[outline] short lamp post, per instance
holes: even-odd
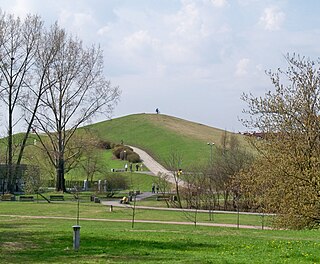
[[[210,146],[210,158],[211,164],[212,166],[213,158],[213,146],[216,144],[212,142],[209,142],[206,144]]]
[[[72,226],[73,228],[74,233],[73,234],[73,249],[76,251],[78,251],[80,247],[80,230],[81,226],[79,224],[79,214],[80,210],[79,205],[79,195],[78,190],[75,196],[75,197],[77,200],[77,221],[76,225]],[[77,190],[76,186],[75,189]]]

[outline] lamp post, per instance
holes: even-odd
[[[206,144],[210,146],[210,160],[211,172],[212,174],[213,164],[213,148],[214,144],[213,142],[209,142]],[[211,201],[210,199],[209,214],[209,221],[213,220],[213,212],[211,207],[212,207]],[[210,181],[210,185],[211,183],[211,175],[209,179]]]
[[[206,144],[210,146],[210,158],[211,164],[212,166],[213,158],[213,148],[212,150],[213,146],[214,145],[216,144],[212,142],[209,142]]]

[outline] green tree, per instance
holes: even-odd
[[[276,224],[281,227],[292,228],[317,227],[320,220],[320,127],[319,117],[320,109],[320,60],[314,61],[304,57],[287,55],[288,68],[284,71],[280,69],[276,72],[267,72],[276,90],[267,92],[263,97],[256,97],[251,94],[243,95],[242,99],[248,104],[248,108],[245,112],[250,116],[242,122],[250,129],[259,131],[259,138],[251,137],[251,142],[257,151],[258,157],[250,169],[240,174],[238,181],[241,186],[241,190],[245,196],[250,198],[253,205],[268,211],[277,213]]]

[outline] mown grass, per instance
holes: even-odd
[[[71,196],[64,202],[53,202],[49,204],[41,200],[38,202],[0,202],[0,214],[11,215],[49,216],[75,218],[77,215],[77,202]],[[215,213],[211,214],[211,220],[209,213],[189,212],[185,210],[180,211],[153,210],[136,208],[135,213],[135,219],[139,220],[179,222],[188,222],[192,225],[196,220],[196,222],[224,224],[237,224],[237,214],[233,214]],[[80,218],[86,218],[111,219],[131,220],[133,211],[132,208],[126,207],[114,207],[112,212],[110,212],[109,207],[99,204],[88,202],[91,197],[84,197],[80,205]],[[240,215],[240,224],[262,227],[262,220],[264,221],[264,225],[270,225],[269,219],[265,216],[263,220],[260,216],[250,215]]]
[[[254,230],[214,227],[171,225],[136,223],[133,230],[130,223],[124,223],[93,221],[81,221],[81,243],[79,252],[72,251],[72,240],[74,220],[52,219],[38,219],[16,218],[0,216],[0,255],[2,263],[320,263],[320,256],[319,231]]]

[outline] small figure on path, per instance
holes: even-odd
[[[120,201],[121,204],[128,204],[129,202],[129,201],[128,197],[124,196]]]
[[[156,189],[156,193],[159,193],[159,185],[157,183]]]
[[[139,164],[137,162],[136,167],[136,171],[140,170],[139,169]]]
[[[133,166],[131,162],[130,164],[130,172],[132,172],[132,166]]]
[[[159,114],[160,112],[158,108],[156,108],[156,113]]]
[[[155,193],[155,185],[156,184],[152,183],[152,193]]]
[[[128,169],[128,164],[126,162],[125,167],[125,171],[129,170]]]

